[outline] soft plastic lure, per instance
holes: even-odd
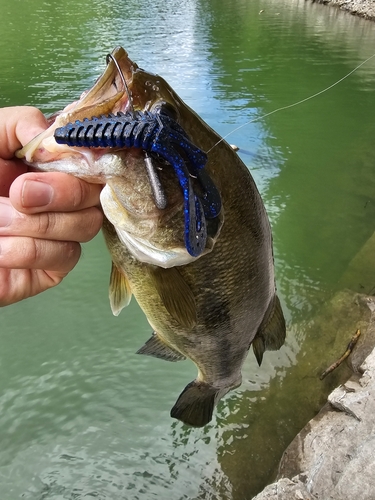
[[[54,136],[57,143],[75,147],[98,148],[142,148],[145,153],[145,162],[151,185],[156,206],[161,209],[166,207],[167,201],[156,170],[153,165],[149,153],[159,156],[168,162],[173,167],[184,195],[185,239],[185,246],[190,255],[197,257],[202,253],[205,247],[207,236],[206,218],[211,219],[217,217],[221,209],[221,197],[212,180],[204,168],[207,161],[207,155],[190,141],[187,135],[177,122],[163,112],[162,108],[156,112],[148,112],[134,111],[107,115],[70,123],[55,130]],[[199,195],[194,191],[192,178],[196,179],[199,186]]]

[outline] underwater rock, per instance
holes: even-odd
[[[340,279],[338,287],[343,289],[347,289],[364,294],[371,295],[375,292],[375,261],[374,257],[375,253],[375,232],[372,235],[354,257],[349,264],[346,270]]]
[[[284,453],[279,468],[278,481],[265,489],[253,500],[285,500],[298,499],[351,500],[356,497],[365,500],[374,500],[375,478],[373,472],[375,465],[375,353],[374,345],[375,323],[375,298],[357,295],[356,300],[368,306],[370,317],[366,326],[362,325],[364,335],[351,357],[350,363],[355,372],[349,380],[334,390],[328,397],[328,401],[316,417],[310,421],[292,442]],[[372,349],[369,355],[367,354],[372,344]]]

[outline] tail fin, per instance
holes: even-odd
[[[195,380],[186,386],[184,390],[180,395],[177,401],[171,411],[171,417],[175,418],[190,426],[197,427],[202,427],[211,421],[214,408],[220,390],[209,385],[203,382],[199,382]]]

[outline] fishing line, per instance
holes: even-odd
[[[312,95],[292,104],[281,107],[266,114],[257,117],[237,127],[230,132],[225,135],[217,142],[206,152],[207,154],[221,142],[229,136],[235,132],[248,125],[252,123],[262,119],[282,110],[285,110],[294,107],[312,99],[322,94],[331,89],[340,83],[351,75],[370,60],[375,57],[375,54],[373,54],[343,77],[331,85],[324,89]]]

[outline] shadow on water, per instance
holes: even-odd
[[[345,365],[322,383],[317,376],[344,349],[360,316],[359,308],[347,306],[351,299],[339,292],[347,265],[374,231],[374,134],[375,66],[373,61],[332,90],[303,105],[273,115],[234,132],[228,140],[253,154],[241,156],[250,168],[265,201],[273,227],[278,286],[288,321],[288,342],[279,352],[267,353],[260,370],[251,353],[244,368],[244,385],[220,404],[214,421],[204,429],[189,429],[170,419],[168,412],[182,388],[195,377],[195,369],[188,363],[169,364],[133,354],[151,334],[146,320],[134,302],[119,318],[112,318],[106,298],[110,263],[101,237],[85,246],[80,264],[61,286],[47,294],[3,310],[0,338],[0,497],[4,500],[22,498],[30,500],[98,498],[104,500],[168,498],[218,500],[222,499],[249,500],[274,476],[281,453],[294,436],[319,409],[329,391],[348,374]],[[222,135],[252,119],[316,93],[341,78],[369,55],[375,45],[373,24],[324,7],[296,0],[222,1],[143,2],[99,1],[89,9],[67,0],[57,3],[0,0],[1,17],[0,105],[29,103],[51,113],[77,97],[103,70],[105,54],[120,43],[142,67],[162,74],[183,98]]]

